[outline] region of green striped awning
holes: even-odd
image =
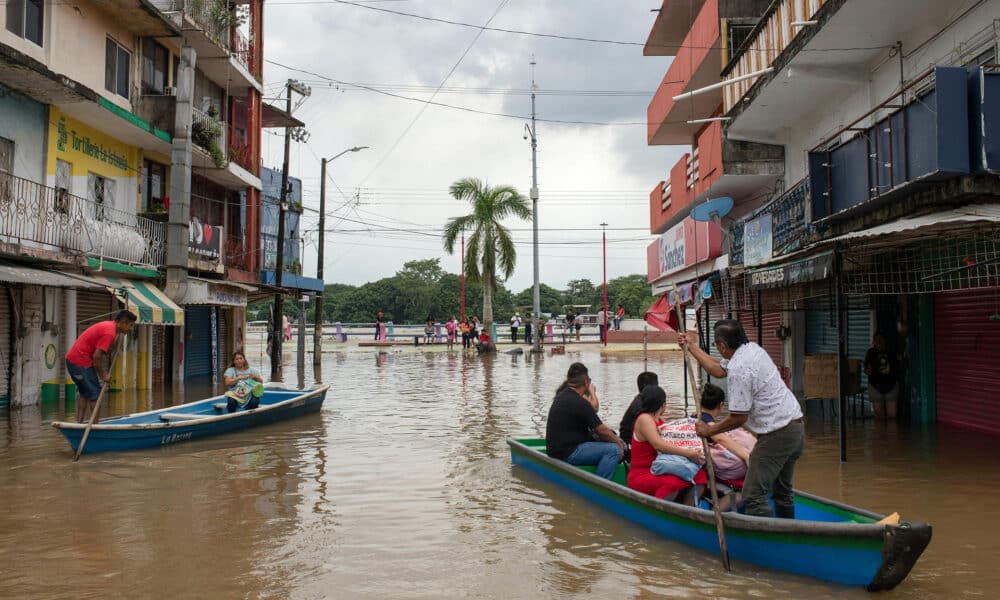
[[[136,315],[140,324],[184,325],[184,311],[151,282],[136,280],[106,277],[93,277],[101,280],[107,288],[120,302],[124,303],[129,311]]]

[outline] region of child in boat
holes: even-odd
[[[243,351],[238,351],[233,354],[233,360],[231,365],[224,373],[224,383],[230,388],[225,394],[227,401],[227,411],[231,413],[244,406],[247,410],[256,409],[259,405],[259,395],[254,393],[255,388],[264,381],[258,369],[249,366]]]
[[[742,482],[746,474],[750,454],[756,443],[756,439],[748,430],[741,428],[737,428],[725,433],[714,436],[710,445],[710,452],[717,480],[728,482]],[[706,414],[714,421],[722,413],[722,405],[725,400],[725,392],[720,388],[712,384],[706,384],[703,389],[701,402],[703,414],[703,419]]]
[[[704,463],[704,457],[700,448],[686,448],[675,445],[661,436],[659,427],[664,424],[662,419],[665,409],[666,393],[657,385],[647,385],[640,393],[640,413],[635,422],[632,438],[632,460],[627,479],[628,487],[661,499],[674,500],[684,503],[693,504],[707,480],[705,472],[699,468],[689,480],[670,474],[657,475],[650,470],[658,453],[673,454],[695,463]]]

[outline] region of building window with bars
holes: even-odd
[[[106,38],[105,86],[107,90],[127,99],[129,95],[130,71],[130,52],[111,38]]]
[[[39,46],[43,45],[42,41],[44,17],[44,0],[6,0],[6,28],[17,36],[32,42]]]

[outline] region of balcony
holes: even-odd
[[[890,54],[890,48],[902,40],[904,50],[913,48],[927,39],[928,24],[944,24],[954,19],[954,3],[924,0],[906,6],[894,0],[780,0],[775,2],[722,71],[723,78],[732,79],[772,67],[772,72],[727,86],[722,110],[731,118],[726,134],[735,139],[772,141],[776,139],[775,124],[780,122],[786,130],[795,131],[815,124],[817,114],[835,112],[859,90],[879,89],[870,86],[878,85],[888,93],[889,76],[893,86],[898,85],[898,58],[884,64],[885,78],[872,74],[872,66]],[[792,27],[795,21],[817,21],[816,26]],[[920,61],[933,60],[935,50],[920,55]],[[915,75],[915,66],[907,65],[908,77]]]
[[[245,237],[230,235],[226,237],[224,255],[224,263],[227,268],[251,272],[255,271],[253,251],[249,246]]]
[[[238,30],[247,20],[246,13],[241,10],[246,7],[238,3],[233,7],[225,0],[151,0],[154,5],[167,16],[182,30],[185,42],[197,51],[197,66],[213,81],[236,96],[243,96],[250,87],[262,91],[255,53],[258,47]]]
[[[656,198],[656,189],[650,196],[651,233],[660,233],[675,225],[687,215],[691,204],[703,201],[709,197],[731,196],[736,203],[737,214],[753,208],[754,199],[766,193],[784,173],[784,149],[780,146],[734,141],[723,139],[721,123],[715,122],[704,126],[695,139],[695,146],[690,154],[685,154],[671,169],[669,182],[664,182],[660,198]]]
[[[706,0],[698,14],[647,109],[647,140],[649,145],[678,145],[689,144],[701,125],[688,123],[689,120],[704,119],[716,114],[722,101],[722,92],[718,89],[675,102],[673,97],[682,93],[692,91],[720,81],[719,70],[721,63],[720,25],[718,10],[718,0]]]
[[[706,0],[664,0],[658,12],[643,50],[643,56],[676,56],[691,25],[694,20],[694,16],[698,14]]]
[[[807,231],[806,208],[810,193],[808,179],[803,179],[772,202],[732,224],[729,231],[729,259],[731,265],[757,265],[798,250],[805,244]]]
[[[864,205],[880,206],[929,182],[969,173],[972,165],[970,157],[970,133],[980,127],[981,118],[970,118],[969,73],[965,68],[939,67],[919,78],[818,145],[808,155],[810,184],[812,188],[812,220],[821,220]]]
[[[217,112],[209,113],[192,108],[192,168],[199,174],[231,190],[241,191],[249,187],[261,190],[261,180],[253,171],[256,160],[248,148],[234,132],[230,133],[233,128],[217,118]]]
[[[166,247],[166,233],[164,224],[79,197],[62,190],[46,186],[0,171],[0,245],[7,253],[20,254],[55,260],[65,260],[66,253],[73,253],[156,269],[164,263]]]

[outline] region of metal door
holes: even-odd
[[[184,365],[185,379],[192,379],[210,376],[212,371],[212,351],[211,312],[215,308],[210,306],[197,306],[187,305],[185,309],[185,358]]]
[[[935,361],[937,421],[995,435],[1000,434],[1000,347],[996,343],[1000,336],[1000,289],[936,294],[934,300],[935,328]]]
[[[0,286],[0,407],[5,407],[9,405],[9,379],[11,367],[12,343],[10,327],[11,321],[10,295],[7,286]]]

